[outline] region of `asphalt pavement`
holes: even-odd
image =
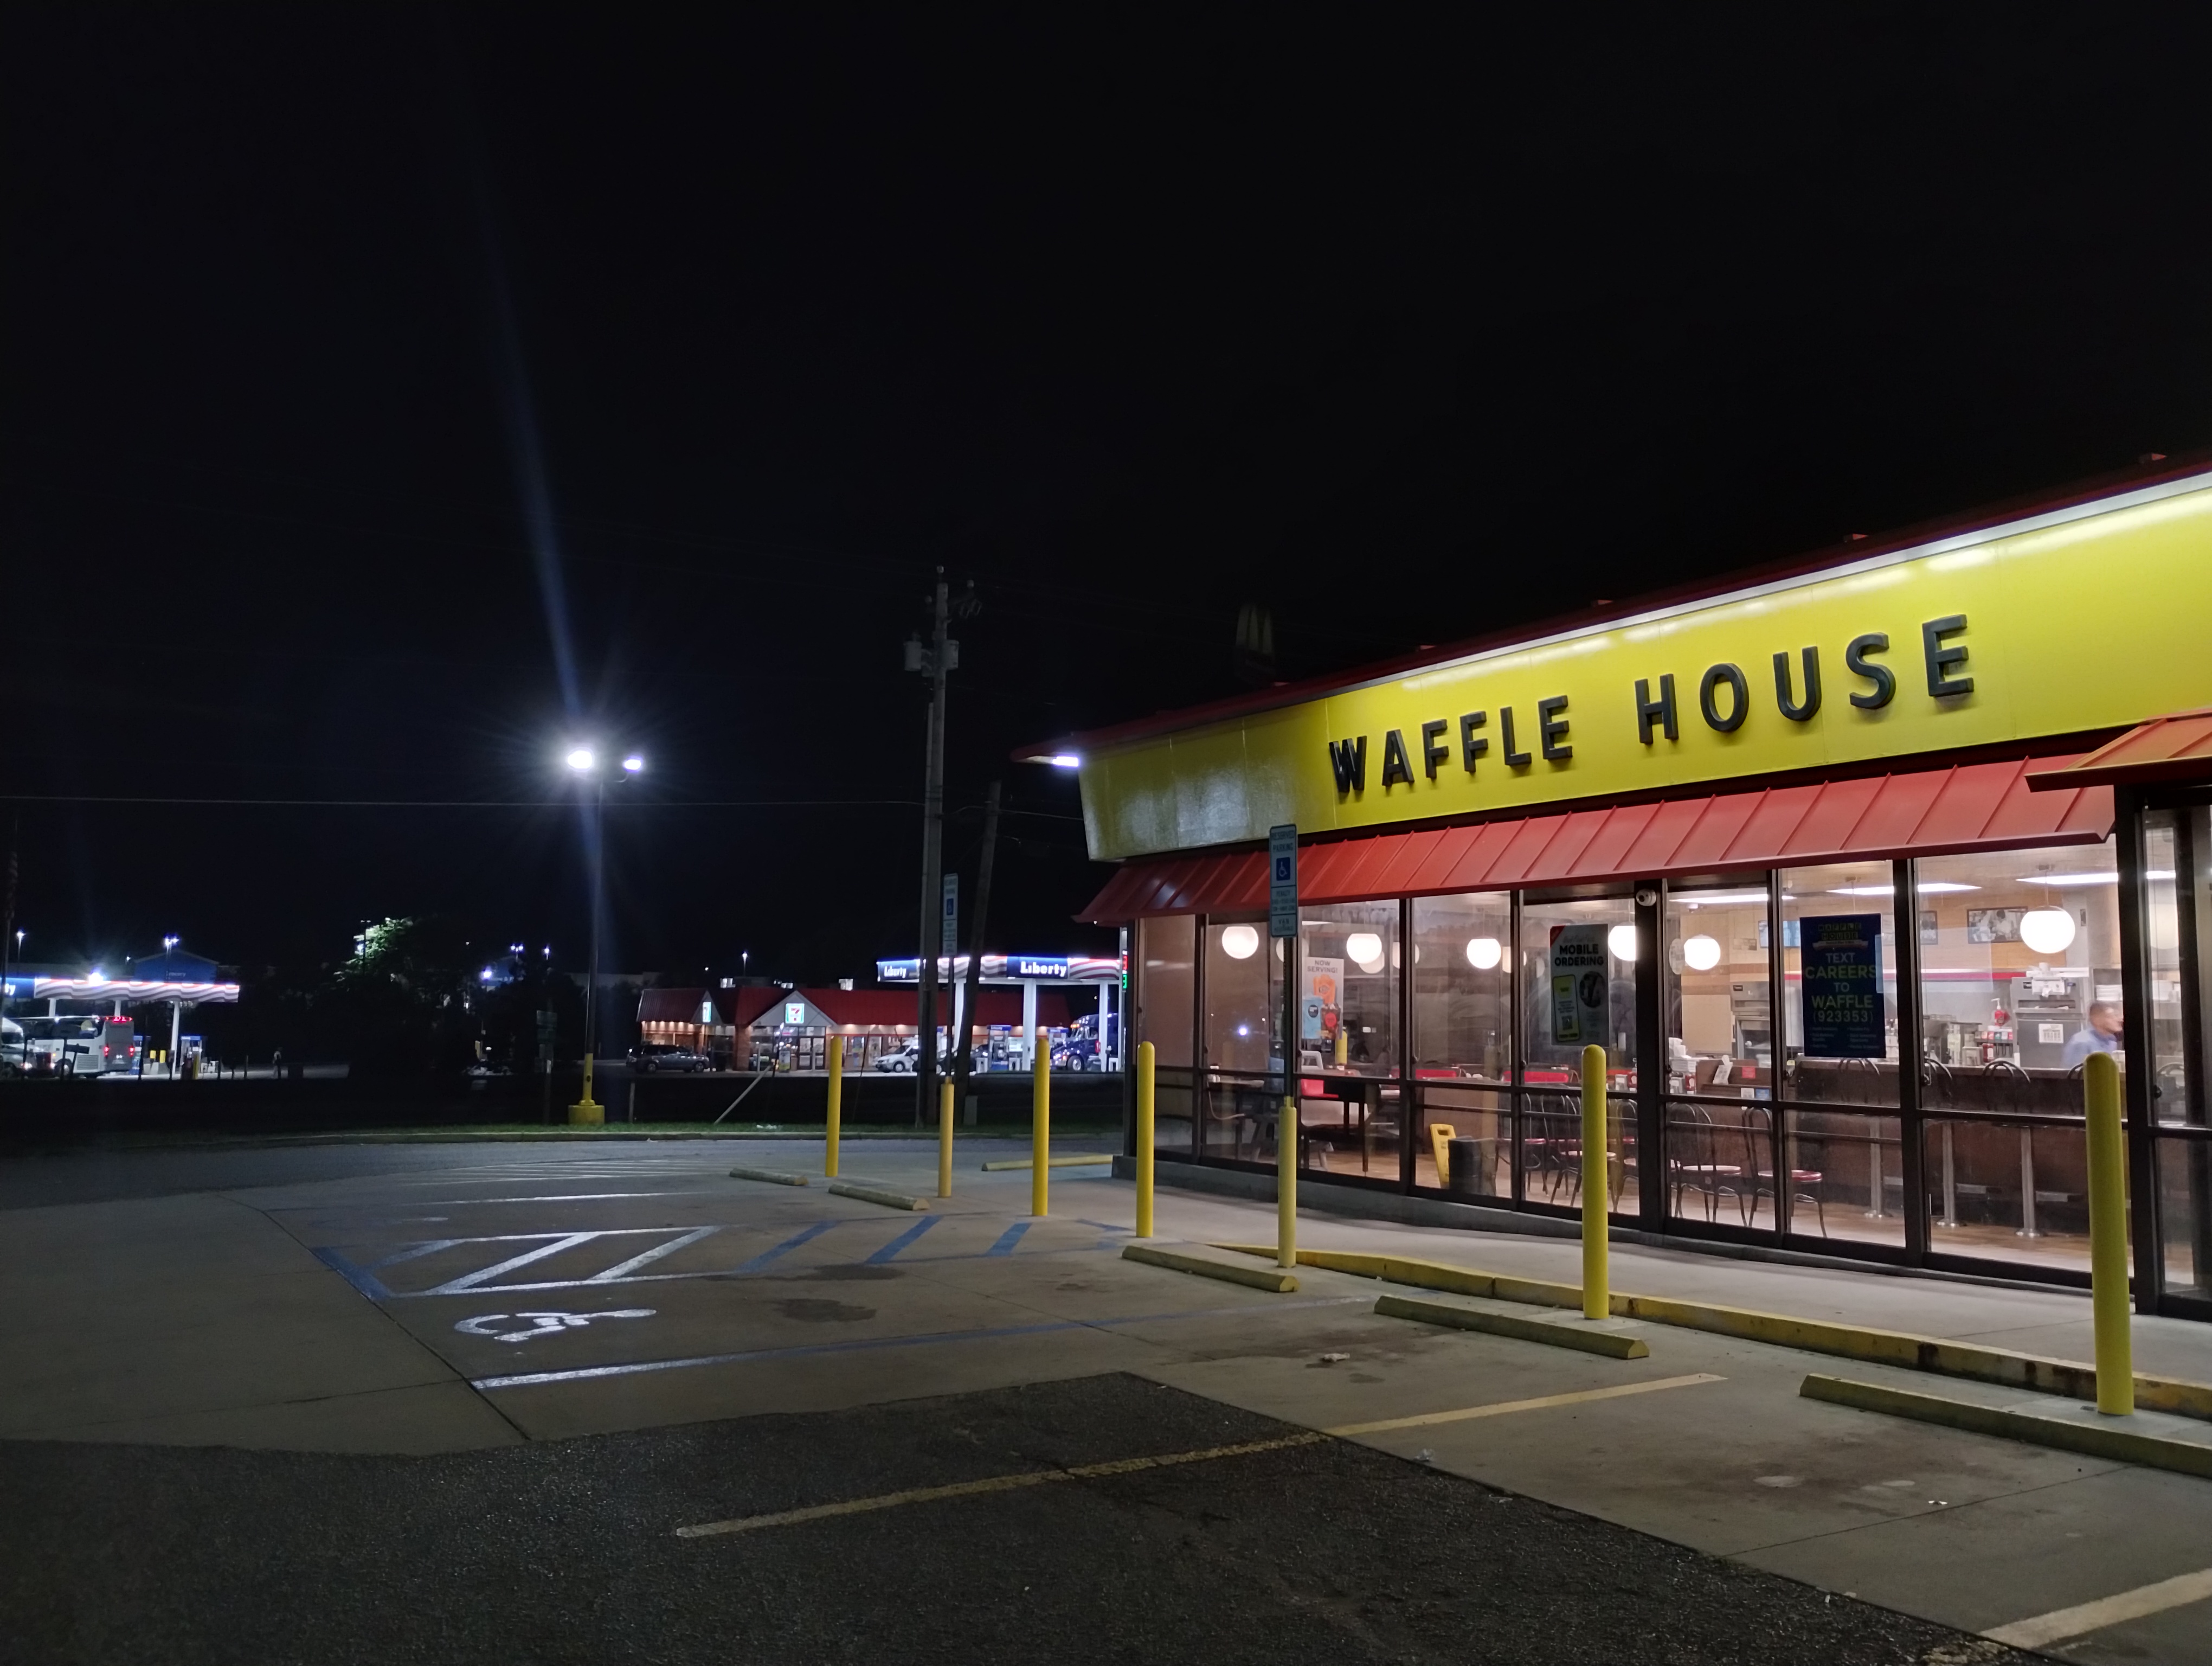
[[[428,1457],[0,1442],[5,1658],[15,1663],[495,1663],[1146,1662],[1743,1663],[1745,1666],[2027,1660],[2025,1657],[1880,1608],[1131,1376],[1118,1374],[818,1414],[772,1415]],[[1287,1439],[1259,1451],[920,1501],[690,1539],[678,1529],[896,1493]]]
[[[2212,1484],[1803,1399],[1799,1383],[1830,1360],[1765,1344],[1627,1321],[1650,1355],[1625,1360],[1380,1315],[1375,1281],[1305,1268],[1282,1295],[1127,1262],[1132,1192],[1101,1167],[1054,1170],[1049,1216],[1030,1217],[1028,1174],[981,1170],[1026,1142],[964,1138],[951,1196],[916,1213],[826,1192],[818,1142],[231,1146],[20,1158],[0,1165],[0,1661],[1279,1660],[1323,1648],[1347,1660],[1984,1662],[2021,1639],[2093,1666],[2212,1661]],[[2087,1316],[2077,1295],[1723,1260],[1620,1245],[1616,1286],[2070,1353]],[[1571,1280],[1571,1242],[1304,1216],[1307,1239]],[[1271,1237],[1272,1204],[1163,1192],[1161,1234],[1195,1246]],[[934,1145],[889,1138],[849,1145],[844,1173],[890,1189],[934,1193]],[[2205,1377],[2206,1328],[2138,1320],[2140,1362]],[[732,1163],[814,1171],[805,1188],[733,1178]],[[1909,1371],[1864,1366],[1868,1380],[1924,1387]]]

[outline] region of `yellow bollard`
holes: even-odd
[[[942,1080],[940,1086],[938,1189],[937,1196],[948,1199],[952,1195],[951,1183],[955,1082],[948,1076]]]
[[[824,1177],[835,1177],[838,1175],[844,1047],[842,1038],[833,1035],[830,1039],[828,1048],[828,1074]]]
[[[1035,1031],[1035,1050],[1033,1059],[1033,1108],[1031,1216],[1042,1218],[1048,1214],[1049,1159],[1050,1079],[1049,1046],[1047,1030],[1042,1025]]]
[[[1297,1167],[1300,1122],[1295,1078],[1288,1083],[1293,1091],[1285,1096],[1279,1111],[1278,1140],[1278,1262],[1280,1268],[1290,1269],[1297,1266],[1296,1229]]]
[[[580,1100],[569,1108],[569,1122],[572,1126],[603,1126],[605,1122],[605,1109],[592,1099],[593,1061],[588,1052],[583,1061],[582,1091]]]
[[[1136,1238],[1149,1238],[1153,1236],[1154,1207],[1155,1081],[1156,1050],[1149,1041],[1139,1044],[1136,1059]]]
[[[1594,1044],[1584,1048],[1582,1058],[1583,1308],[1586,1320],[1609,1316],[1607,1212],[1608,1193],[1607,1113],[1606,1055],[1603,1049]]]
[[[2133,1399],[2124,1165],[2119,1077],[2116,1062],[2110,1054],[2092,1051],[2083,1066],[2093,1286],[2093,1316],[2098,1412],[2109,1415],[2129,1415],[2134,1410]]]

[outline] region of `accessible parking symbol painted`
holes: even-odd
[[[571,1329],[585,1328],[596,1321],[611,1319],[636,1319],[654,1316],[656,1310],[632,1309],[590,1313],[560,1311],[534,1311],[509,1314],[499,1313],[472,1316],[458,1322],[453,1329],[461,1334],[487,1337],[504,1343],[519,1344],[541,1337],[563,1334]],[[522,1329],[510,1329],[517,1322],[526,1322]]]

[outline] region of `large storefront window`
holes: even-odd
[[[1140,970],[1135,1041],[1153,1043],[1157,1066],[1187,1069],[1192,1063],[1194,1026],[1194,918],[1187,915],[1141,919],[1137,925],[1138,957]]]
[[[1899,1113],[1901,1043],[1898,1024],[1899,933],[1894,865],[1882,860],[1790,869],[1781,873],[1784,1061],[1779,1091],[1790,1183],[1782,1201],[1790,1232],[1818,1239],[1850,1239],[1905,1247],[1907,1208],[1903,1122]]]
[[[1193,1041],[1194,1031],[1194,919],[1188,915],[1142,918],[1136,924],[1137,994],[1133,1043],[1152,1043],[1156,1061],[1155,1151],[1188,1156],[1193,1147]]]
[[[1253,1159],[1272,1145],[1277,1091],[1267,1077],[1279,1025],[1279,947],[1267,938],[1265,921],[1209,922],[1205,927],[1203,1068],[1198,1091],[1204,1155]]]
[[[1271,990],[1280,987],[1269,973],[1273,962],[1264,922],[1217,923],[1208,921],[1206,930],[1204,1060],[1206,1069],[1261,1076],[1268,1070],[1275,1026]]]
[[[1395,901],[1304,906],[1300,915],[1297,1038],[1300,1114],[1305,1164],[1328,1171],[1397,1180],[1404,1110],[1397,1085],[1399,982],[1404,954],[1400,938],[1400,904]]]
[[[1414,1184],[1468,1198],[1497,1199],[1510,1195],[1511,910],[1510,893],[1417,898],[1413,904],[1413,1054],[1419,1087],[1419,1122],[1413,1131]]]
[[[1668,1213],[1674,1219],[1772,1231],[1778,1226],[1771,1178],[1774,1170],[1774,1060],[1765,874],[1735,880],[1682,885],[1668,892],[1663,952],[1668,1070],[1666,1110]]]
[[[1160,1151],[1272,1165],[1285,1128],[1284,1075],[1293,1082],[1301,1162],[1316,1177],[1505,1206],[1577,1210],[1583,1185],[1578,1071],[1585,1045],[1605,1049],[1610,1111],[1606,1188],[1615,1218],[1662,1219],[1689,1233],[1747,1236],[1807,1249],[2011,1264],[2078,1276],[2087,1266],[2082,1062],[2098,1051],[2148,1063],[2129,1102],[2149,1106],[2162,1283],[2183,1304],[2212,1304],[2212,1115],[2207,1115],[2205,952],[2212,944],[2212,810],[2188,805],[2144,812],[2142,959],[2123,973],[2118,843],[1830,864],[1670,882],[1648,961],[1632,896],[1494,891],[1303,907],[1287,1049],[1282,951],[1259,918],[1183,916],[1141,921],[1132,943],[1143,973],[1133,1025],[1158,1049]],[[1655,972],[1658,1080],[1638,1079],[1638,962]],[[1639,1151],[1643,1114],[1655,1115],[1664,1144]]]
[[[2192,830],[2184,824],[2185,818],[2202,822],[2206,812],[2201,806],[2191,811],[2153,811],[2146,816],[2144,829],[2145,856],[2146,960],[2150,997],[2150,1053],[2154,1073],[2153,1120],[2160,1122],[2185,1122],[2192,1100],[2191,1065],[2185,1019],[2179,886],[2181,842]]]
[[[1608,1147],[1609,1208],[1614,1214],[1632,1215],[1638,1211],[1640,1183],[1632,1088],[1636,1043],[1635,972],[1638,943],[1632,899],[1626,897],[1524,901],[1521,936],[1522,1049],[1521,1139],[1523,1194],[1528,1201],[1578,1207],[1583,1170],[1578,1080],[1583,1049],[1592,1043],[1604,1047],[1612,1097]]]
[[[2123,1014],[2116,853],[2111,843],[1923,859],[1918,865],[1916,927],[1921,959],[1922,1047],[1927,1125],[1925,1162],[1933,1204],[1930,1249],[1937,1252],[2087,1267],[2087,1183],[2080,1065],[2093,1050],[2119,1055]]]
[[[2212,1298],[2212,1108],[2205,1073],[2212,1057],[2212,809],[2198,805],[2148,812],[2145,820],[2146,969],[2151,993],[2152,1110],[2160,1134],[2154,1144],[2165,1280],[2169,1291],[2200,1300]]]

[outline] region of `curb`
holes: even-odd
[[[1052,1157],[1048,1158],[1048,1168],[1056,1168],[1109,1164],[1115,1160],[1111,1153],[1093,1156],[1080,1155]],[[981,1170],[987,1172],[1034,1170],[1034,1159],[1030,1158],[988,1160],[981,1165]]]
[[[1279,1268],[1265,1270],[1214,1262],[1200,1256],[1133,1243],[1124,1246],[1121,1258],[1168,1269],[1208,1277],[1275,1293],[1293,1292],[1299,1288],[1296,1275]]]
[[[1567,1348],[1619,1359],[1649,1358],[1649,1347],[1642,1339],[1617,1331],[1577,1329],[1578,1322],[1528,1318],[1385,1294],[1376,1300],[1376,1314]]]
[[[798,1187],[806,1187],[811,1183],[809,1177],[804,1175],[739,1166],[729,1170],[730,1177]]]
[[[919,1212],[927,1210],[927,1202],[921,1198],[836,1180],[825,1189],[832,1195],[848,1197],[897,1209]]]
[[[1609,1298],[1613,1315],[1883,1365],[2075,1399],[2094,1401],[2095,1366],[1906,1333],[1728,1306],[1614,1292]],[[1300,1262],[1416,1287],[1536,1305],[1580,1309],[1579,1286],[1502,1275],[1419,1259],[1359,1252],[1300,1250]],[[2212,1420],[2212,1384],[2136,1374],[2134,1395],[2140,1408]],[[1275,1252],[1267,1246],[1222,1243],[1212,1248],[1271,1258]]]
[[[2120,1419],[2093,1425],[2059,1419],[2029,1411],[1990,1406],[1819,1374],[1810,1374],[1801,1383],[1801,1397],[2057,1449],[2100,1458],[2212,1479],[2212,1447],[2114,1426]]]

